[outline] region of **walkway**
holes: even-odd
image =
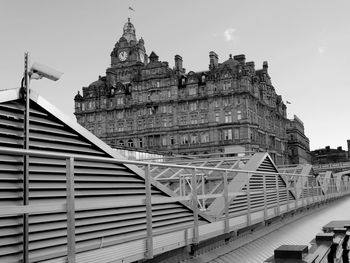
[[[315,237],[317,233],[321,232],[323,226],[334,220],[350,220],[350,197],[345,197],[330,203],[299,219],[247,244],[233,251],[235,241],[225,246],[219,248],[186,262],[199,262],[222,263],[261,263],[269,257],[273,255],[274,250],[283,244],[308,245],[311,240]]]

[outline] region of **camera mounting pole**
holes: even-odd
[[[29,53],[25,51],[24,58],[24,75],[22,84],[23,95],[25,103],[24,130],[24,149],[29,151],[29,123],[30,101],[30,94],[29,87],[30,83],[29,68]],[[29,214],[24,212],[23,217],[23,263],[29,263]],[[23,205],[25,206],[29,205],[29,155],[25,155],[24,158],[23,186]]]

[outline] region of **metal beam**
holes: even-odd
[[[151,193],[150,172],[150,165],[149,163],[146,167],[145,172],[145,196],[146,194],[145,201],[146,210],[147,228],[146,249],[145,255],[146,259],[150,259],[153,258],[153,240],[152,219],[152,200]]]
[[[74,175],[74,159],[75,158],[71,157],[66,159],[66,172],[67,200],[67,257],[68,263],[75,263],[76,244],[75,243],[75,198]]]

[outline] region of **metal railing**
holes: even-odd
[[[339,197],[349,192],[349,180],[341,181],[337,189],[336,178],[322,179],[316,178],[309,175],[299,175],[284,173],[277,173],[206,167],[190,166],[134,161],[129,160],[56,153],[0,147],[0,154],[61,159],[66,160],[66,202],[53,204],[42,204],[15,206],[0,206],[0,216],[36,213],[37,214],[57,212],[65,212],[67,216],[67,262],[72,263],[76,262],[75,217],[75,211],[132,206],[146,205],[146,236],[142,238],[146,241],[145,258],[152,258],[155,252],[154,243],[154,237],[171,232],[175,229],[161,232],[154,231],[152,219],[152,205],[176,202],[181,202],[193,209],[193,223],[191,227],[191,239],[188,243],[188,233],[186,229],[184,238],[187,244],[195,244],[210,237],[215,236],[219,233],[224,234],[240,228],[249,226],[312,204]],[[145,178],[145,198],[108,202],[95,201],[84,202],[75,200],[75,186],[74,177],[76,161],[101,162],[126,165],[130,168],[135,169],[144,165],[144,173],[139,169],[139,175]],[[151,167],[169,167],[193,171],[185,176],[188,181],[188,191],[182,190],[182,195],[177,195],[166,197],[152,196],[151,187],[155,182],[151,175]],[[223,212],[218,213],[212,223],[205,224],[200,218],[211,218],[202,211],[206,208],[206,203],[208,199],[220,200],[222,205],[219,210]],[[232,200],[242,194],[246,196],[246,211],[229,211]],[[213,193],[211,188],[204,185],[210,178],[218,181],[222,186],[218,191]],[[263,183],[259,186],[249,179],[252,175],[258,175]],[[284,189],[279,188],[280,176],[286,184]],[[255,197],[261,195],[261,205],[257,207]],[[271,175],[275,178],[275,184],[271,189]],[[184,178],[184,175],[178,175],[179,185]],[[276,199],[272,202],[270,198],[274,191]],[[240,183],[242,187],[237,190],[234,186]],[[202,184],[197,184],[200,177]],[[281,197],[286,196],[286,201]],[[269,186],[266,184],[269,179]]]

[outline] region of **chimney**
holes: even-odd
[[[218,55],[214,52],[212,50],[209,54],[210,62],[209,68],[210,70],[217,67],[218,65]]]
[[[269,62],[265,61],[263,63],[263,71],[267,73],[268,71],[268,63]]]
[[[240,64],[245,64],[246,58],[245,60],[245,55],[243,54],[239,55],[234,56],[234,60],[238,61]]]
[[[182,72],[183,66],[183,61],[181,56],[179,55],[175,55],[175,70]]]
[[[252,61],[248,62],[247,61],[246,66],[247,66],[253,69],[255,69],[255,63]]]

